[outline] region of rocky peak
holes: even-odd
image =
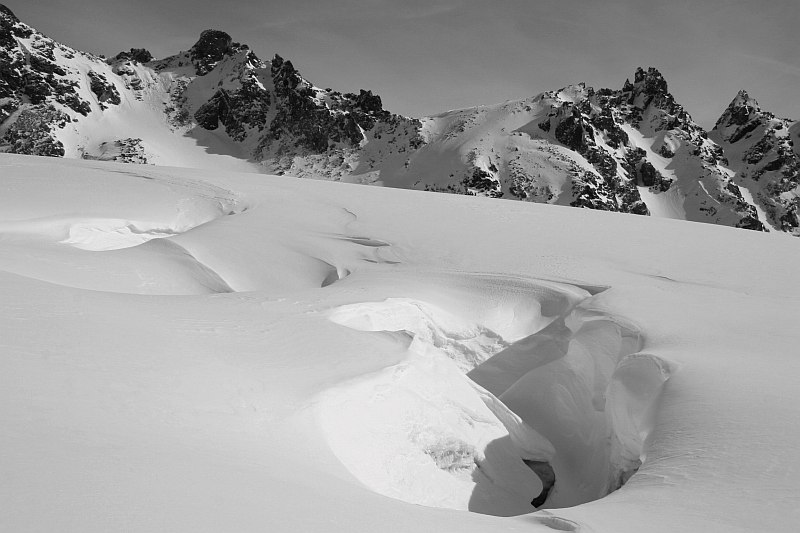
[[[665,130],[682,129],[694,136],[699,136],[705,138],[702,130],[691,118],[682,106],[676,102],[674,98],[668,91],[668,85],[662,74],[656,68],[650,67],[646,70],[640,67],[636,71],[633,83],[626,79],[624,86],[615,96],[612,92],[609,98],[605,98],[607,91],[600,91],[599,96],[618,106],[631,124],[638,129],[645,128],[645,131],[654,132]]]
[[[364,113],[378,113],[383,111],[382,101],[379,95],[373,95],[372,90],[365,90],[361,89],[359,94],[355,97],[355,105],[361,109]]]
[[[276,92],[279,96],[283,97],[295,89],[304,81],[297,70],[294,67],[291,61],[284,59],[280,55],[276,54],[271,63],[271,74],[273,78]]]
[[[190,50],[190,57],[195,64],[198,75],[203,75],[210,71],[214,66],[226,56],[230,55],[237,51],[241,45],[234,43],[230,35],[225,32],[217,30],[210,29],[202,32],[200,38]]]
[[[111,61],[132,61],[140,63],[146,63],[153,60],[152,54],[147,50],[143,48],[131,48],[130,50],[121,52],[114,57]]]
[[[761,108],[755,99],[751,97],[745,89],[740,89],[735,97],[730,104],[729,107],[734,107],[749,106],[757,108]]]
[[[761,113],[761,109],[757,101],[753,98],[742,88],[737,94],[715,125],[715,129],[733,126],[742,126],[746,124]]]
[[[632,89],[638,92],[653,96],[658,95],[663,95],[668,94],[668,89],[667,82],[659,71],[653,67],[649,67],[646,71],[640,67],[636,71]]]

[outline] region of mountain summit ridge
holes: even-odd
[[[418,119],[385,111],[380,96],[363,89],[357,94],[320,88],[303,78],[291,62],[277,54],[267,62],[223,31],[208,29],[188,50],[157,61],[144,49],[132,49],[107,60],[57,43],[17,19],[7,7],[0,5],[0,152],[187,166],[207,166],[438,191],[488,196],[698,221],[752,229],[798,233],[798,157],[795,145],[797,123],[765,113],[745,91],[740,91],[710,133],[699,126],[669,92],[667,81],[657,68],[640,69],[618,89],[595,89],[583,83],[520,100],[452,111]]]

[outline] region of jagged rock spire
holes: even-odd
[[[649,67],[646,71],[640,67],[636,70],[633,86],[634,89],[638,89],[648,95],[668,94],[668,89],[667,82],[659,71],[653,67]]]

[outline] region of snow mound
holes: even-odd
[[[48,169],[24,179],[15,176],[7,177],[0,205],[0,239],[6,246],[0,253],[0,268],[19,275],[63,286],[117,293],[173,295],[207,294],[232,291],[231,286],[215,270],[219,261],[211,248],[197,245],[195,232],[235,218],[248,210],[249,205],[241,196],[226,189],[188,179],[178,179],[153,169],[131,168],[122,165],[111,168],[111,172],[100,172],[88,163],[85,168],[63,165],[60,169],[47,160]],[[48,182],[48,174],[59,171],[61,179]],[[43,186],[46,193],[35,194]]]

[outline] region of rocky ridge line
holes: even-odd
[[[132,49],[107,60],[66,47],[19,21],[7,7],[0,5],[0,151],[53,156],[67,156],[64,139],[80,133],[85,120],[129,102],[142,101],[166,89],[164,108],[169,129],[184,134],[202,130],[222,132],[271,173],[507,198],[645,215],[668,197],[680,203],[686,219],[758,230],[776,229],[798,234],[798,154],[795,147],[796,123],[764,113],[745,92],[738,95],[709,136],[670,95],[666,81],[656,69],[637,69],[633,81],[626,80],[621,89],[598,89],[579,84],[521,101],[451,112],[418,120],[385,111],[380,97],[362,88],[358,94],[321,89],[302,77],[291,62],[278,55],[264,62],[247,46],[236,42],[225,32],[207,29],[189,50],[156,62],[145,49]],[[133,162],[149,162],[148,140],[136,138],[136,157],[130,156],[131,135],[118,134],[81,153],[85,157]]]

